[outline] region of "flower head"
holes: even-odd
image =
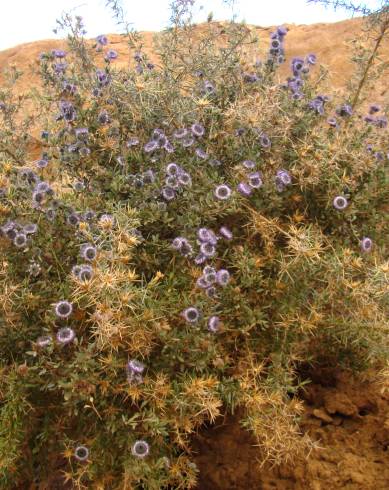
[[[118,55],[118,53],[114,50],[110,49],[112,50],[108,50],[105,56],[105,60],[109,62],[113,60],[117,59]]]
[[[367,237],[363,237],[360,243],[361,249],[362,251],[366,253],[371,252],[373,246],[373,242],[371,238]]]
[[[347,207],[348,203],[347,199],[343,196],[336,196],[333,201],[333,206],[338,210],[343,210]]]
[[[237,188],[238,192],[244,196],[250,196],[252,192],[252,188],[251,186],[244,182],[242,182],[238,184]]]
[[[13,242],[16,247],[19,248],[24,248],[27,244],[27,238],[26,234],[22,233],[16,233],[15,237],[13,238]]]
[[[220,326],[220,318],[217,316],[213,316],[209,318],[208,323],[208,330],[213,333],[215,333],[219,330]]]
[[[215,197],[220,200],[226,200],[230,198],[232,192],[230,188],[226,185],[224,184],[220,184],[222,185],[217,186],[214,192]]]
[[[97,248],[92,245],[87,243],[82,245],[80,251],[80,255],[83,259],[88,261],[92,261],[96,258],[97,254]]]
[[[229,283],[230,279],[230,273],[225,269],[220,269],[217,273],[216,275],[217,283],[222,286],[224,287],[225,286]]]
[[[45,347],[51,344],[52,344],[53,339],[52,338],[50,335],[44,335],[46,336],[41,336],[37,338],[36,342],[39,347]]]
[[[200,244],[200,253],[207,257],[211,257],[215,255],[216,251],[216,249],[214,245],[209,242],[205,242]]]
[[[250,160],[244,160],[242,163],[242,164],[245,168],[249,170],[254,169],[256,165],[254,161]]]
[[[73,305],[69,302],[65,300],[62,300],[55,304],[55,313],[59,318],[64,319],[68,318],[71,314],[73,310]]]
[[[191,127],[191,131],[194,136],[199,137],[203,136],[205,132],[205,128],[200,124],[198,123],[194,123]]]
[[[106,46],[108,44],[108,40],[106,36],[104,35],[98,35],[96,39],[97,43],[102,46]]]
[[[194,307],[187,307],[182,313],[183,316],[186,321],[191,324],[195,324],[200,318],[200,313],[198,309]]]
[[[227,227],[223,226],[219,229],[219,231],[220,235],[227,240],[231,240],[233,238],[233,234],[232,233]]]
[[[60,329],[59,329],[56,336],[58,342],[61,344],[65,345],[73,341],[75,337],[75,333],[74,330],[69,327],[64,327]]]
[[[136,457],[138,458],[142,458],[146,457],[149,453],[150,450],[149,445],[146,441],[142,440],[137,440],[133,445],[131,449],[131,453]]]
[[[76,447],[74,453],[74,457],[79,461],[85,461],[87,460],[89,456],[89,452],[88,448],[82,445]]]

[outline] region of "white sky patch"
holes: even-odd
[[[87,37],[94,37],[99,34],[120,32],[113,19],[110,10],[105,7],[105,0],[0,0],[0,50],[9,48],[18,44],[56,37],[53,31],[56,19],[60,17],[62,12],[73,10],[74,14],[81,15],[84,19],[87,30]],[[309,4],[304,0],[236,0],[234,11],[237,20],[244,20],[248,23],[262,26],[279,25],[284,23],[307,24],[321,22],[334,22],[350,18],[350,12],[340,9],[336,12],[329,8],[316,4]],[[126,11],[126,19],[133,24],[134,29],[154,31],[160,30],[167,26],[169,21],[169,5],[172,0],[122,0],[123,5]],[[194,21],[199,22],[205,21],[211,11],[215,20],[229,20],[232,16],[231,9],[220,0],[197,0]],[[373,9],[379,7],[380,0],[364,0],[364,4]]]

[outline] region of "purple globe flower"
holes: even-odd
[[[214,286],[210,286],[205,290],[206,294],[209,298],[215,298],[217,295],[217,291],[215,287]]]
[[[142,374],[145,368],[145,365],[141,362],[135,359],[133,359],[128,362],[127,367],[128,370],[140,374]]]
[[[182,168],[174,162],[172,162],[168,164],[165,169],[167,175],[172,176],[177,176],[182,172]]]
[[[74,456],[77,460],[82,462],[87,460],[89,456],[89,451],[87,447],[82,445],[76,447],[74,452]]]
[[[96,39],[97,43],[102,46],[106,46],[108,44],[108,40],[106,36],[104,35],[98,35]]]
[[[208,242],[205,242],[200,245],[200,250],[201,254],[202,254],[208,258],[214,256],[216,252],[216,249],[214,245]]]
[[[66,57],[66,52],[63,50],[58,49],[54,49],[53,51],[52,49],[52,55],[57,58],[59,58],[61,59]]]
[[[98,122],[103,125],[107,124],[110,122],[110,118],[109,115],[106,110],[102,110],[98,115]]]
[[[369,114],[373,114],[379,112],[381,110],[380,106],[376,104],[372,104],[369,108]]]
[[[16,247],[19,248],[24,248],[27,244],[27,236],[23,233],[19,233],[16,233],[14,239],[13,237],[13,242]]]
[[[176,190],[177,189],[179,188],[178,178],[176,176],[170,175],[165,178],[165,182],[166,186]]]
[[[281,170],[278,170],[276,176],[276,180],[280,182],[282,185],[286,186],[290,184],[292,180],[290,175],[289,172],[283,169],[279,169]]]
[[[78,139],[84,141],[88,138],[88,134],[89,134],[88,128],[84,127],[80,128],[76,128],[75,130],[75,134],[77,138]]]
[[[186,321],[191,324],[194,324],[198,322],[200,318],[200,313],[198,309],[194,307],[187,307],[182,313],[183,316]]]
[[[194,123],[191,127],[191,131],[194,136],[199,137],[203,136],[205,132],[205,128],[200,124],[198,123]]]
[[[204,263],[207,259],[207,258],[204,254],[200,253],[195,257],[194,261],[196,265],[200,265]]]
[[[157,140],[151,140],[145,144],[143,149],[146,153],[150,153],[158,149],[160,146]]]
[[[327,119],[327,122],[330,126],[335,128],[339,127],[338,123],[335,117],[331,117]]]
[[[256,165],[254,161],[250,160],[244,160],[242,163],[242,164],[245,168],[250,170],[255,168]]]
[[[109,62],[114,60],[118,58],[118,53],[114,50],[108,50],[105,56],[105,60]]]
[[[193,145],[195,141],[193,137],[187,136],[189,137],[184,137],[181,142],[182,146],[185,148],[187,148]]]
[[[367,237],[363,237],[360,243],[361,248],[362,252],[366,253],[371,252],[373,246],[373,242],[371,238]]]
[[[205,275],[209,274],[216,273],[216,269],[213,267],[208,265],[203,268],[203,274]]]
[[[144,458],[148,455],[150,450],[149,446],[147,442],[143,440],[137,440],[133,445],[131,449],[131,452],[135,457],[140,458]]]
[[[258,172],[253,172],[255,173],[250,173],[248,176],[249,182],[249,186],[255,189],[262,187],[263,183],[261,176],[262,175]]]
[[[207,228],[203,228],[205,227],[199,229],[197,234],[199,239],[201,242],[210,243],[214,246],[217,242],[217,238],[213,231]]]
[[[208,330],[213,333],[215,333],[219,330],[220,326],[220,318],[217,316],[213,316],[209,318],[208,323]]]
[[[271,147],[271,142],[268,136],[264,133],[262,133],[259,138],[259,142],[262,147],[266,149]]]
[[[353,113],[353,111],[351,105],[347,104],[343,104],[342,106],[338,107],[336,111],[338,115],[343,116],[350,117]]]
[[[375,124],[378,128],[386,128],[388,124],[388,121],[386,117],[384,116],[379,116],[381,117],[377,117]]]
[[[188,130],[185,128],[181,128],[176,130],[173,132],[173,137],[177,139],[181,139],[187,136],[188,134]]]
[[[65,300],[62,300],[55,304],[55,312],[56,316],[62,319],[67,319],[71,314],[73,310],[73,307],[71,303]]]
[[[317,59],[316,55],[311,53],[312,54],[309,54],[306,58],[306,62],[310,65],[315,65],[317,61]]]
[[[42,158],[42,159],[36,161],[36,166],[41,169],[46,168],[49,162],[47,159]]]
[[[86,243],[88,244],[83,244],[80,249],[80,255],[83,259],[88,261],[92,261],[96,258],[97,254],[97,249],[93,245]]]
[[[56,336],[58,342],[61,344],[65,345],[73,341],[75,337],[75,333],[74,330],[68,327],[64,327],[60,329],[59,329]]]
[[[197,279],[196,283],[197,287],[202,288],[200,289],[205,289],[210,286],[210,283],[206,280],[204,276],[201,276]]]
[[[244,182],[240,182],[237,187],[237,191],[244,196],[248,197],[249,196],[251,195],[252,191],[252,187],[246,183]]]
[[[49,335],[44,335],[46,336],[41,336],[37,338],[36,342],[38,346],[42,348],[51,345],[53,341],[52,337]]]
[[[91,280],[94,274],[93,270],[91,266],[86,264],[84,264],[80,266],[80,271],[79,269],[78,277],[80,281],[84,281],[86,282]]]
[[[220,200],[226,200],[230,198],[232,192],[230,188],[226,185],[224,184],[220,184],[222,185],[217,186],[214,192],[215,197]]]
[[[23,226],[23,232],[28,235],[29,234],[34,234],[37,232],[38,228],[38,226],[34,223],[30,223]]]
[[[161,194],[166,201],[173,201],[176,196],[175,190],[173,188],[166,186],[162,189],[162,190]]]
[[[166,140],[163,146],[163,147],[167,153],[174,153],[174,150],[175,152],[173,145],[169,142],[171,141]]]
[[[217,283],[222,286],[224,287],[225,286],[229,283],[230,279],[230,273],[225,269],[220,269],[217,273],[216,275]]]
[[[333,201],[333,206],[338,210],[343,210],[348,206],[348,202],[346,198],[343,196],[336,196]]]
[[[204,150],[200,148],[196,148],[195,153],[198,157],[204,160],[208,159],[209,157],[209,156]]]
[[[178,176],[178,183],[184,186],[191,186],[192,182],[191,176],[186,172],[181,172]]]
[[[220,235],[227,240],[231,240],[233,238],[233,234],[232,233],[227,227],[224,226],[219,229],[219,231]]]

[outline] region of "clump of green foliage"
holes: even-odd
[[[384,362],[387,356],[389,264],[387,254],[389,192],[387,182],[389,154],[385,109],[372,104],[367,115],[352,91],[340,101],[318,92],[322,73],[313,54],[291,60],[291,76],[282,83],[277,68],[287,60],[287,29],[280,27],[271,36],[270,47],[258,52],[258,40],[244,23],[210,23],[194,28],[190,18],[191,1],[174,2],[171,26],[156,37],[156,60],[152,64],[142,50],[142,37],[126,27],[130,59],[127,67],[115,63],[126,56],[111,49],[103,35],[94,42],[86,40],[82,19],[65,16],[57,28],[68,28],[68,49],[41,54],[42,90],[33,92],[34,117],[21,118],[25,100],[15,96],[12,87],[19,74],[14,71],[0,91],[0,251],[0,345],[1,357],[0,406],[0,488],[13,488],[27,481],[40,484],[58,467],[75,488],[118,489],[195,488],[197,469],[191,458],[191,438],[200,427],[239,407],[243,423],[258,439],[259,457],[279,462],[309,450],[312,440],[300,433],[298,423],[302,405],[297,392],[305,381],[298,376],[300,364],[346,366],[358,369]],[[42,157],[30,161],[31,127],[40,124]],[[119,2],[109,2],[121,21]]]

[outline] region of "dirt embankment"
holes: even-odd
[[[389,488],[389,390],[385,391],[373,374],[363,379],[356,379],[348,373],[335,374],[329,371],[322,371],[311,375],[313,382],[307,386],[303,397],[305,401],[305,411],[301,423],[301,430],[309,433],[313,440],[317,441],[320,449],[314,449],[307,459],[273,468],[269,466],[260,467],[259,460],[260,452],[247,431],[241,429],[236,419],[230,418],[201,433],[196,442],[195,448],[197,452],[196,462],[200,470],[199,490],[242,490],[247,489],[266,490],[270,489],[279,490],[385,490]]]

